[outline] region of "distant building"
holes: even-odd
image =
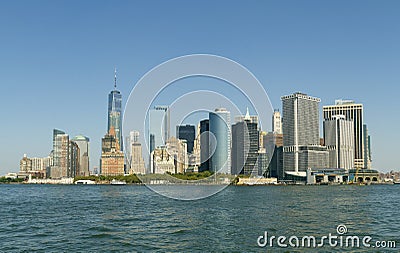
[[[275,134],[282,134],[282,124],[281,115],[279,111],[280,110],[274,110],[272,124],[272,132]]]
[[[258,156],[259,146],[259,141],[258,122],[252,122],[248,109],[246,115],[247,116],[243,117],[243,121],[235,123],[232,127],[232,174],[258,175],[258,169],[256,166]]]
[[[248,121],[250,121],[252,123],[257,123],[257,125],[259,121],[259,117],[256,115],[248,115],[249,116],[246,119]],[[239,116],[235,116],[235,123],[242,122],[245,120],[245,118],[247,115],[237,115]],[[247,110],[248,112],[248,109]]]
[[[151,153],[157,147],[165,145],[166,141],[170,138],[170,112],[168,106],[156,106],[149,110],[149,132],[150,150]]]
[[[79,169],[76,173],[77,176],[88,176],[90,175],[89,168],[89,141],[90,141],[88,137],[82,135],[78,135],[71,140],[78,145],[80,151],[79,162]]]
[[[184,173],[188,167],[188,161],[187,144],[186,140],[181,140],[174,137],[171,137],[171,138],[167,140],[166,147],[169,154],[173,157],[174,161],[175,169],[175,173]]]
[[[32,170],[32,160],[28,158],[26,154],[25,153],[23,157],[20,161],[20,172],[31,172]]]
[[[354,127],[354,168],[365,168],[364,163],[365,162],[364,157],[364,145],[363,112],[363,105],[349,100],[336,100],[334,105],[323,106],[323,116],[324,120],[332,120],[334,116],[339,115],[344,115],[346,120],[350,120],[353,121]]]
[[[159,146],[151,152],[150,159],[151,173],[158,174],[164,174],[168,172],[169,173],[173,174],[177,173],[174,157],[169,153],[166,147],[167,146]]]
[[[193,125],[180,125],[176,126],[176,136],[177,138],[182,140],[186,140],[187,144],[187,152],[189,153],[193,153],[194,144],[195,136],[195,126]]]
[[[124,175],[124,153],[120,149],[118,141],[116,137],[115,132],[112,126],[109,133],[105,135],[102,139],[102,150],[100,167],[101,175],[110,176]]]
[[[274,177],[280,179],[278,180],[283,180],[285,177],[283,166],[283,146],[275,146],[273,155],[272,156],[271,160],[268,167],[268,172],[270,177]]]
[[[144,161],[142,153],[142,146],[139,140],[139,132],[137,131],[131,131],[130,134],[130,138],[126,141],[129,145],[129,147],[126,151],[128,162],[129,170],[129,174],[146,174],[146,170]]]
[[[29,174],[36,177],[41,178],[42,178],[46,177],[47,171],[50,167],[52,163],[52,157],[48,156],[48,157],[41,158],[35,157],[29,158],[25,153],[23,157],[20,161],[20,169],[19,173],[21,174],[25,174],[25,175]]]
[[[319,105],[320,99],[312,97],[302,93],[294,93],[294,94],[282,97],[283,109],[283,163],[285,174],[288,172],[292,172],[296,173],[301,172],[305,173],[308,168],[328,168],[328,152],[326,147],[320,146],[319,127]]]
[[[123,150],[122,133],[122,97],[121,92],[117,90],[116,83],[116,72],[115,70],[114,83],[114,90],[111,91],[108,97],[108,125],[107,132],[108,132],[113,128],[117,139],[118,139],[119,146],[120,150]]]
[[[196,136],[194,140],[194,145],[192,154],[189,154],[189,167],[193,168],[194,173],[195,172],[197,172],[200,170],[201,160],[201,137],[200,124],[198,124],[197,127]]]
[[[215,172],[229,174],[231,173],[231,129],[230,112],[223,108],[218,108],[213,112],[209,113],[209,131],[215,135],[216,141],[216,146],[214,154],[211,157],[210,170]]]
[[[67,177],[74,177],[78,175],[79,175],[80,169],[80,150],[78,144],[71,140],[69,143],[69,164],[68,168]]]
[[[209,121],[210,120],[207,119],[200,121],[200,161],[201,163],[200,168],[200,172],[203,171],[210,170],[210,148],[209,125]]]
[[[271,177],[269,170],[268,171],[269,165],[269,157],[265,149],[263,148],[262,148],[258,150],[258,157],[255,168],[257,168],[258,172],[257,173],[258,176]]]
[[[330,120],[325,120],[323,124],[324,128],[324,138],[329,154],[329,168],[340,168],[348,170],[354,168],[354,128],[353,121],[349,120],[345,120],[345,116],[336,115]]]
[[[371,138],[368,132],[368,129],[366,124],[365,123],[363,127],[364,137],[364,168],[367,169],[371,169],[372,158],[371,155]]]
[[[69,135],[62,131],[54,128],[53,133],[53,164],[50,168],[50,177],[55,178],[70,177],[70,146]]]

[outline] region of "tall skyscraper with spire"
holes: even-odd
[[[115,134],[118,141],[119,147],[121,151],[123,150],[122,135],[122,99],[121,92],[117,90],[117,79],[116,70],[115,68],[114,83],[114,90],[111,91],[108,97],[108,123],[107,132],[110,132],[111,128],[114,128]]]

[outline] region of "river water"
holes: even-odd
[[[161,196],[144,186],[78,185],[10,185],[2,184],[0,188],[0,252],[344,252],[400,252],[400,185],[342,186],[260,186],[248,187],[230,186],[217,194],[204,199],[192,201],[175,200]],[[332,234],[338,236],[337,225],[345,225],[348,229],[346,235],[371,236],[370,247],[333,247],[326,242],[322,248],[298,247],[280,247],[276,241],[261,248],[256,241],[263,242],[264,238],[257,240],[267,232],[268,236],[295,236],[301,239],[304,235],[319,238]],[[396,241],[396,249],[383,249],[371,248],[376,241]],[[169,186],[181,191],[183,187],[213,187],[211,186]]]

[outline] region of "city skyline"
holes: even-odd
[[[95,9],[91,3],[79,3],[79,8],[72,8],[78,3],[66,3],[62,10],[51,3],[41,5],[26,3],[30,7],[21,10],[17,3],[7,2],[2,4],[0,19],[8,26],[0,27],[5,39],[3,43],[0,82],[7,93],[16,96],[6,96],[0,101],[0,105],[4,109],[1,137],[5,147],[0,158],[0,174],[18,170],[19,162],[24,153],[31,157],[47,157],[51,146],[51,132],[53,128],[67,129],[70,136],[84,135],[90,138],[90,168],[98,167],[101,150],[101,139],[104,135],[107,123],[104,117],[108,107],[104,102],[113,84],[113,70],[116,65],[119,73],[119,87],[125,103],[131,89],[138,79],[154,66],[168,59],[181,55],[200,52],[223,55],[245,65],[263,84],[275,108],[280,109],[280,96],[299,90],[321,98],[321,106],[333,104],[336,99],[352,99],[364,105],[365,117],[373,145],[373,167],[382,171],[398,170],[395,145],[400,136],[396,130],[399,120],[395,116],[400,103],[396,96],[398,89],[399,77],[396,73],[400,56],[398,2],[389,2],[384,5],[377,2],[343,2],[339,4],[306,1],[302,3],[266,3],[236,4],[213,3],[211,9],[205,4],[181,3],[178,9],[160,1],[159,6],[167,12],[153,13],[149,3],[129,3],[125,8],[101,3],[96,4]],[[219,24],[220,13],[228,9],[234,14],[223,24]],[[211,41],[199,34],[199,30],[215,35]],[[205,13],[211,18],[204,24],[198,22]],[[161,36],[165,43],[148,43]],[[200,10],[196,14],[189,11],[194,5]],[[382,119],[390,119],[389,124],[382,124]],[[354,9],[359,10],[356,19],[353,14]],[[162,24],[155,20],[166,20]],[[71,21],[70,16],[78,17]]]

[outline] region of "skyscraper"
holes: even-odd
[[[210,170],[210,154],[210,150],[209,123],[209,119],[205,119],[201,121],[200,122],[200,161],[201,163],[199,172]]]
[[[247,110],[246,116],[242,118],[244,120],[236,123],[232,127],[232,174],[258,175],[257,159],[259,154],[259,143],[258,122],[252,122],[248,109]]]
[[[78,145],[80,151],[79,164],[79,171],[77,171],[77,175],[82,176],[89,176],[89,141],[90,141],[88,137],[81,135],[79,135],[75,137],[71,140],[74,142]]]
[[[120,150],[123,150],[122,133],[122,97],[120,91],[117,90],[116,83],[116,71],[115,69],[114,84],[114,90],[111,91],[108,97],[108,125],[107,132],[109,132],[113,127],[114,129],[115,133],[117,140],[118,138],[119,146]]]
[[[330,120],[324,120],[324,140],[328,150],[329,154],[329,167],[334,168],[342,168],[348,170],[354,168],[354,130],[353,121],[349,120],[346,120],[344,115],[336,115]]]
[[[179,125],[177,126],[176,127],[176,135],[178,139],[185,140],[187,141],[187,151],[188,153],[192,153],[193,151],[195,136],[195,126],[193,125]]]
[[[189,155],[189,166],[192,167],[194,172],[198,172],[199,170],[201,171],[200,167],[201,163],[200,161],[201,157],[201,137],[200,124],[197,124],[197,128],[196,135],[194,142],[194,145],[192,154]]]
[[[130,134],[129,138],[127,139],[128,149],[125,153],[128,155],[127,160],[129,161],[128,164],[130,169],[129,170],[129,174],[146,174],[145,164],[144,161],[142,153],[142,146],[139,140],[139,135],[140,135],[138,131],[131,131]]]
[[[223,108],[218,108],[213,112],[209,113],[209,131],[215,135],[216,141],[216,146],[215,151],[210,160],[210,169],[215,172],[230,174],[231,172],[231,131],[230,112]]]
[[[187,143],[185,139],[181,140],[174,137],[172,137],[167,140],[166,145],[168,153],[171,155],[174,161],[175,169],[175,173],[184,173],[188,167],[188,160]]]
[[[53,166],[51,166],[50,171],[50,177],[55,178],[68,177],[69,175],[69,165],[70,167],[69,160],[69,152],[70,154],[69,145],[69,135],[62,131],[54,128],[53,133]]]
[[[363,127],[364,137],[364,168],[369,169],[371,168],[371,164],[372,160],[371,155],[371,140],[370,136],[368,132],[368,129],[366,124],[365,123]]]
[[[78,144],[71,140],[69,142],[69,164],[68,168],[67,177],[73,177],[77,176],[80,170],[80,150]]]
[[[324,120],[331,120],[336,115],[344,115],[346,120],[350,120],[354,122],[354,168],[364,168],[364,145],[363,122],[363,105],[350,100],[336,100],[334,105],[323,106],[323,116]]]
[[[112,126],[110,130],[102,139],[102,150],[100,168],[102,175],[109,176],[124,175],[124,153],[120,150],[120,146],[113,127]]]
[[[281,115],[279,111],[280,110],[274,110],[272,124],[272,130],[274,134],[282,134],[282,124]]]
[[[319,105],[320,99],[312,97],[302,93],[294,93],[294,94],[282,97],[283,109],[283,142],[284,146],[283,151],[283,160],[285,173],[289,171],[297,173],[301,171],[304,172],[309,168],[328,168],[328,154],[326,147],[320,146],[319,127]]]
[[[170,136],[170,114],[168,106],[155,106],[154,108],[149,110],[149,131],[150,153],[156,148],[160,146],[164,146],[166,142]]]

